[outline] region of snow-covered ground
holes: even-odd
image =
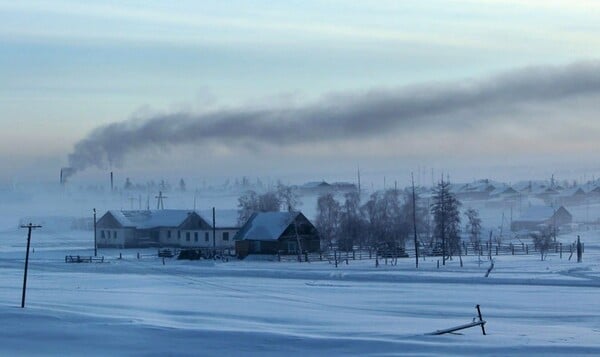
[[[437,270],[437,259],[427,258],[416,271],[412,258],[400,260],[396,266],[382,264],[377,269],[372,260],[351,261],[336,268],[328,262],[284,263],[261,261],[181,261],[148,257],[138,260],[136,250],[124,250],[119,261],[119,250],[100,250],[99,254],[106,257],[106,263],[66,264],[63,257],[68,254],[91,255],[91,231],[46,232],[42,229],[33,233],[26,308],[20,308],[26,230],[9,229],[1,233],[0,252],[0,311],[3,327],[0,333],[0,355],[7,355],[261,355],[483,355],[600,355],[600,232],[592,231],[581,235],[586,247],[583,264],[552,253],[543,263],[538,255],[495,257],[495,267],[488,278],[483,277],[490,263],[473,256],[463,257],[464,267],[455,259]],[[454,335],[430,336],[429,332],[469,322],[476,316],[475,304],[481,305],[488,335],[484,337],[478,327]],[[562,241],[569,242],[575,237],[563,236]]]

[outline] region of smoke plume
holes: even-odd
[[[176,113],[114,123],[95,129],[86,137],[77,143],[69,157],[69,164],[76,172],[92,166],[103,168],[110,164],[117,166],[122,164],[127,155],[152,146],[165,147],[182,144],[195,144],[202,145],[215,142],[252,147],[263,145],[280,146],[345,139],[358,139],[376,136],[395,130],[414,130],[436,126],[458,129],[475,125],[486,125],[486,118],[518,112],[524,107],[534,105],[549,105],[559,100],[580,96],[600,94],[600,62],[581,62],[565,66],[538,66],[508,72],[478,80],[473,80],[415,85],[394,89],[373,90],[360,93],[341,93],[328,95],[315,102],[303,106],[284,108],[273,106],[269,108],[256,108],[242,107],[199,114],[187,113]]]

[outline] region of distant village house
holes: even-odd
[[[557,208],[549,206],[531,206],[525,210],[519,219],[513,221],[511,227],[511,231],[531,231],[542,230],[546,228],[554,227],[557,228],[563,225],[572,223],[573,218],[570,212],[567,211],[565,207],[561,206]]]

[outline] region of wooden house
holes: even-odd
[[[242,226],[234,238],[236,246],[236,252],[241,259],[250,254],[297,254],[299,251],[304,252],[318,252],[320,249],[320,237],[314,225],[300,212],[260,212],[252,215],[243,227]]]

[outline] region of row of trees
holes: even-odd
[[[327,193],[320,196],[317,203],[317,216],[315,222],[323,240],[328,244],[336,243],[339,250],[348,250],[355,246],[377,249],[392,249],[404,246],[406,240],[411,238],[415,231],[415,224],[421,247],[426,247],[435,254],[442,254],[444,264],[447,257],[460,253],[461,227],[460,201],[450,192],[450,183],[442,181],[434,189],[431,204],[427,204],[416,195],[413,203],[412,193],[395,189],[375,193],[370,196],[368,201],[362,204],[358,192],[350,192],[345,194],[342,202],[338,202],[333,194]],[[480,244],[481,229],[481,220],[477,211],[470,208],[464,213],[467,219],[466,230],[472,243],[477,246]]]
[[[315,224],[323,240],[328,244],[337,243],[338,248],[342,250],[352,249],[353,246],[368,247],[378,249],[384,248],[391,249],[404,246],[405,242],[413,232],[413,206],[411,197],[399,190],[394,189],[385,191],[373,193],[367,202],[362,205],[358,192],[345,193],[343,202],[339,203],[331,193],[324,194],[319,197],[317,203],[317,215]],[[427,208],[417,205],[417,231],[422,233],[426,231],[427,225],[424,219],[427,215]]]

